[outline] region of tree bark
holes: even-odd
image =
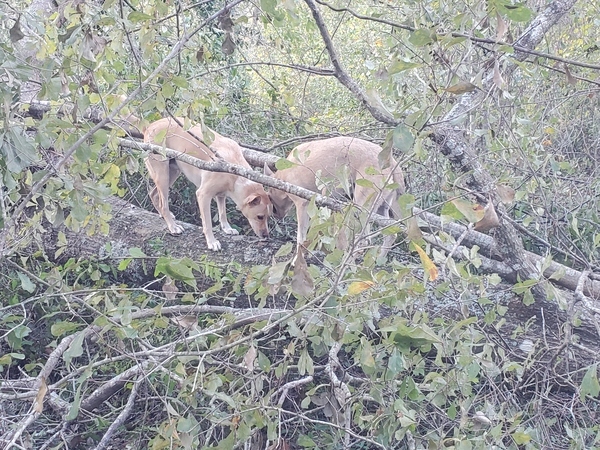
[[[271,264],[273,256],[284,242],[276,240],[261,241],[254,235],[248,225],[245,229],[249,235],[222,235],[220,240],[224,249],[218,253],[208,249],[205,238],[200,227],[191,224],[180,222],[185,227],[185,232],[177,237],[168,233],[164,220],[157,214],[144,210],[116,197],[110,197],[107,201],[111,204],[113,217],[110,221],[110,230],[108,235],[88,235],[85,231],[73,232],[62,226],[57,229],[49,228],[47,238],[43,242],[46,254],[52,256],[60,248],[58,244],[58,232],[62,231],[66,236],[68,244],[56,262],[60,263],[69,258],[100,259],[116,269],[123,259],[131,257],[129,249],[139,247],[149,258],[133,260],[124,272],[119,274],[120,280],[135,286],[141,286],[155,279],[154,270],[157,257],[168,255],[177,258],[187,257],[197,261],[201,255],[207,255],[210,262],[223,265],[235,262],[247,267]],[[199,287],[202,287],[203,278],[199,277]],[[105,250],[109,243],[110,251]],[[215,230],[216,234],[220,234],[220,230]]]

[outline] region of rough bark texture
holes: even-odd
[[[253,235],[249,226],[244,228],[249,234],[236,236],[224,235],[217,229],[215,230],[223,246],[223,251],[215,252],[208,249],[205,238],[200,227],[181,222],[186,230],[182,235],[176,236],[169,234],[164,221],[158,214],[144,210],[118,198],[113,197],[108,200],[112,205],[113,217],[110,222],[110,233],[106,236],[97,234],[90,236],[84,232],[74,233],[61,226],[60,230],[51,230],[44,242],[47,255],[53,255],[57,249],[58,231],[64,232],[69,244],[66,250],[60,257],[60,261],[70,258],[101,258],[116,268],[122,260],[130,256],[129,249],[136,247],[141,249],[147,256],[154,257],[168,255],[179,258],[186,257],[198,260],[200,256],[206,254],[213,263],[226,264],[234,261],[244,266],[263,264],[270,264],[273,256],[283,243],[276,240],[262,241]],[[154,279],[155,259],[150,258],[142,260],[134,260],[122,275],[124,281],[131,285],[142,285]],[[106,247],[110,243],[111,252],[107,254]]]

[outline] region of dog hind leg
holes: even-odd
[[[169,230],[173,234],[181,234],[184,228],[176,224],[174,215],[170,212],[168,200],[169,190],[179,175],[180,171],[176,164],[172,164],[170,160],[160,160],[158,156],[151,155],[146,159],[145,163],[151,178],[153,179],[155,186],[149,194],[151,201],[156,209],[165,221]]]

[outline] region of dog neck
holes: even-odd
[[[236,178],[233,187],[232,194],[230,197],[235,203],[237,208],[241,210],[245,200],[249,194],[255,191],[256,183],[240,176]]]

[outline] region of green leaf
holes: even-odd
[[[467,200],[460,198],[456,198],[450,201],[462,215],[467,220],[472,223],[476,223],[483,218],[483,210],[478,210],[476,205]]]
[[[0,366],[10,365],[12,363],[13,359],[19,360],[23,360],[25,357],[25,355],[20,353],[8,353],[0,357]]]
[[[182,281],[191,286],[196,288],[196,280],[193,274],[192,269],[198,270],[197,265],[187,258],[179,259],[174,259],[167,257],[162,257],[157,260],[157,263],[155,269],[155,276],[162,274],[168,275],[172,278],[176,280]]]
[[[274,256],[274,258],[278,258],[284,256],[286,256],[290,254],[294,246],[293,242],[288,242],[281,247]]]
[[[278,170],[282,170],[296,166],[297,164],[287,159],[282,158],[278,160],[275,164],[276,169]]]
[[[388,363],[388,369],[395,375],[401,372],[404,368],[405,364],[402,356],[398,349],[394,348],[389,358]]]
[[[409,127],[404,124],[399,124],[393,131],[393,146],[400,151],[407,152],[411,150],[414,143],[414,137]]]
[[[297,444],[305,448],[315,448],[318,446],[317,445],[313,439],[307,435],[303,434],[302,434],[298,437],[297,442]]]
[[[211,449],[216,450],[230,450],[234,448],[235,444],[235,432],[232,431],[227,437],[218,443],[218,445],[209,447],[207,446],[202,447],[202,450],[207,450]]]
[[[289,262],[285,261],[274,264],[269,270],[269,277],[267,283],[273,285],[280,283],[283,278],[287,272],[289,266]]]
[[[600,393],[600,384],[598,379],[597,368],[597,364],[593,364],[595,365],[590,366],[587,371],[582,380],[580,388],[580,398],[583,403],[585,397],[589,395],[592,397],[597,397]]]
[[[314,366],[313,361],[308,352],[306,348],[301,352],[298,362],[298,371],[301,376],[308,372],[309,376],[314,374]]]
[[[362,187],[369,188],[373,188],[374,186],[373,182],[369,180],[362,178],[355,180],[355,184]]]
[[[441,342],[437,335],[428,327],[423,324],[419,326],[410,327],[402,323],[397,324],[382,328],[382,331],[391,331],[392,333],[393,341],[401,347],[415,346],[417,347],[428,344],[439,343]]]
[[[394,74],[408,70],[412,70],[413,69],[421,66],[421,64],[419,63],[414,63],[400,60],[396,60],[398,61],[393,62],[389,68],[388,71],[389,75]]]
[[[411,33],[409,40],[413,45],[418,46],[424,46],[433,42],[435,35],[430,30],[426,29],[418,29]]]
[[[176,86],[184,89],[189,87],[189,83],[187,79],[183,77],[179,76],[174,76],[171,81]]]
[[[140,22],[150,20],[152,20],[152,16],[149,15],[145,13],[138,11],[132,11],[128,16],[128,20],[132,22]]]
[[[148,256],[139,248],[135,247],[129,249],[129,254],[134,258],[145,258]]]
[[[8,171],[17,173],[27,167],[31,164],[39,160],[36,148],[26,134],[24,128],[11,125],[4,137],[4,142],[0,142],[0,156],[4,156],[6,167]]]
[[[78,329],[81,325],[77,323],[68,321],[60,321],[52,324],[51,329],[51,334],[56,337],[59,337],[72,331]]]
[[[363,368],[371,368],[369,369],[375,368],[375,360],[373,354],[373,349],[370,343],[367,341],[363,343],[361,351],[360,358],[360,362]]]
[[[516,432],[511,435],[517,445],[521,445],[529,443],[531,441],[531,437],[528,433],[517,431],[519,432]]]
[[[463,214],[459,211],[457,207],[451,202],[447,202],[443,204],[440,215],[443,217],[445,217],[456,220],[459,220],[464,218]]]
[[[75,338],[71,343],[68,348],[63,355],[63,359],[67,365],[70,365],[72,359],[81,356],[83,353],[83,344],[85,337],[85,333],[79,332]]]
[[[21,282],[21,288],[30,293],[32,293],[36,290],[36,286],[26,274],[19,272],[18,271],[18,276]]]
[[[260,3],[261,9],[266,13],[272,15],[276,15],[277,0],[261,0]]]
[[[510,19],[517,22],[529,22],[533,16],[533,11],[527,7],[522,4],[517,4],[513,5],[506,5],[500,8],[501,12],[505,14]]]

